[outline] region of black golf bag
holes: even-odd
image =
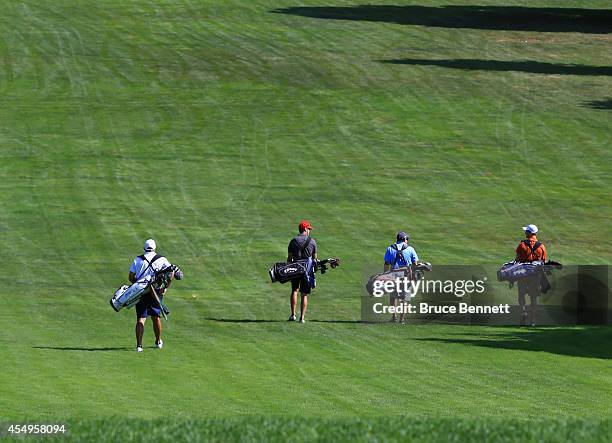
[[[278,282],[283,284],[291,280],[304,277],[312,266],[312,260],[311,258],[294,261],[296,262],[276,262],[269,270],[269,274],[272,282]]]
[[[283,284],[291,280],[306,277],[314,278],[314,273],[319,271],[322,275],[328,270],[327,265],[330,265],[332,269],[340,265],[340,259],[336,258],[331,258],[320,260],[316,260],[312,258],[308,258],[306,259],[299,260],[292,262],[276,262],[269,270],[269,275],[272,282],[278,282]]]

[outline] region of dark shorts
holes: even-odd
[[[392,302],[395,300],[403,301],[406,299],[406,295],[403,293],[391,292],[393,293],[389,293],[390,297],[390,301]]]
[[[150,294],[143,296],[142,298],[135,306],[137,318],[147,318],[148,316],[157,317],[161,317],[161,310],[157,304],[157,303]],[[163,301],[163,296],[159,299]]]
[[[518,290],[519,297],[527,295],[531,297],[536,297],[541,295],[540,286],[540,275],[536,274],[520,280],[517,282]]]
[[[311,293],[311,289],[305,277],[302,278],[293,280],[291,280],[292,290],[292,292],[298,290],[299,288],[299,292],[300,292],[304,294],[309,294]]]

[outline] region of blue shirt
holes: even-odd
[[[407,265],[414,264],[418,261],[418,257],[415,249],[411,246],[407,246],[402,252],[404,259],[399,258],[397,263],[394,265],[396,256],[398,252],[394,249],[393,245],[388,247],[384,257],[385,262],[392,265],[392,269],[397,269],[398,267]],[[401,249],[406,243],[400,242],[396,244],[397,248],[401,250]]]

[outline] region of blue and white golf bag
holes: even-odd
[[[524,263],[517,262],[513,262],[504,263],[497,273],[498,281],[507,281],[512,283],[530,276],[541,273],[543,271],[544,261],[536,261]]]

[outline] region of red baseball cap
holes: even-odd
[[[314,229],[308,220],[302,220],[299,224],[299,229],[300,231],[304,231],[306,229],[310,229],[310,230]]]

